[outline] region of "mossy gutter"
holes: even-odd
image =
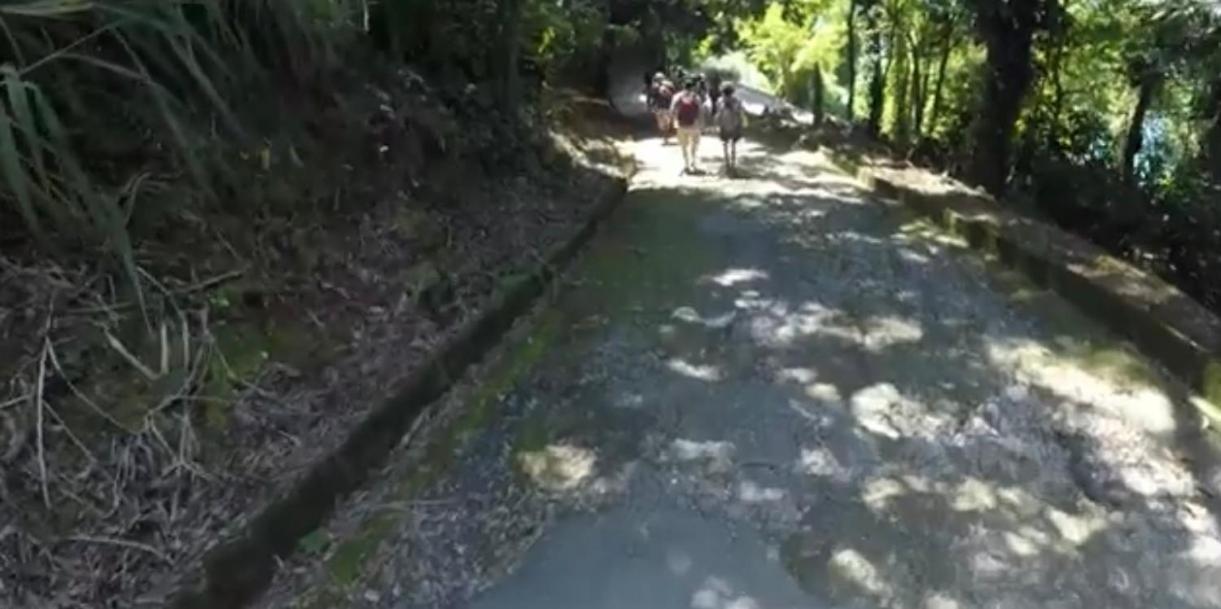
[[[271,581],[278,562],[298,548],[299,541],[324,524],[339,501],[360,487],[374,470],[379,467],[425,408],[442,396],[467,369],[481,360],[497,343],[519,317],[526,313],[560,270],[566,267],[626,194],[626,180],[616,179],[601,193],[587,221],[571,238],[551,251],[539,268],[501,291],[482,314],[466,325],[413,373],[393,397],[373,409],[334,452],[318,460],[287,492],[263,507],[242,529],[210,550],[185,573],[168,605],[175,609],[234,609],[250,603]]]
[[[856,173],[862,183],[885,201],[901,204],[965,241],[967,246],[1025,275],[1040,286],[1052,290],[1086,314],[1132,342],[1143,352],[1188,384],[1197,394],[1187,400],[1213,428],[1221,428],[1221,346],[1221,319],[1169,284],[1106,254],[1097,247],[1063,231],[1013,214],[988,197],[960,192],[931,192],[886,171],[865,167]]]

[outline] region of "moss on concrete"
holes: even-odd
[[[1221,360],[1214,359],[1210,359],[1204,369],[1202,376],[1202,391],[1203,397],[1214,404],[1221,404]]]
[[[437,480],[454,464],[455,457],[472,437],[492,422],[499,399],[527,374],[561,336],[562,320],[556,313],[549,311],[531,327],[528,333],[516,342],[490,366],[480,383],[468,400],[463,413],[433,435],[418,466],[396,480],[382,482],[393,489],[387,495],[391,501],[408,501]],[[304,605],[310,609],[324,609],[336,606],[369,571],[370,562],[376,555],[381,543],[392,535],[404,517],[402,510],[381,510],[370,515],[360,523],[354,532],[335,544],[325,563],[325,569],[328,579],[315,588],[313,599]]]
[[[593,285],[594,289],[582,290],[580,295],[590,306],[576,308],[622,313],[638,304],[635,300],[649,294],[650,301],[657,301],[656,295],[680,296],[692,290],[700,277],[716,269],[714,251],[709,248],[709,240],[698,233],[698,220],[709,211],[709,198],[699,194],[682,195],[669,191],[640,191],[634,193],[625,207],[611,223],[606,232],[577,268],[575,274],[579,281]]]
[[[1101,345],[1092,341],[1061,337],[1057,342],[1060,348],[1059,355],[1076,364],[1081,368],[1103,378],[1125,385],[1134,385],[1157,386],[1161,384],[1159,377],[1152,367],[1138,355],[1130,350],[1115,346]]]
[[[540,451],[551,441],[552,435],[547,424],[547,417],[537,414],[528,418],[522,423],[513,443],[512,449],[515,462],[522,454]]]
[[[326,563],[326,569],[335,585],[345,588],[356,582],[364,571],[364,565],[375,553],[383,540],[390,535],[401,518],[398,514],[388,511],[383,511],[374,514],[364,521],[355,535],[337,545]]]

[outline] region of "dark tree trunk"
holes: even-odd
[[[825,116],[825,86],[821,66],[820,64],[815,64],[814,69],[812,88],[812,98],[813,116],[814,123],[817,127],[822,124]]]
[[[364,8],[366,32],[373,40],[376,47],[389,54],[397,60],[408,60],[416,58],[427,58],[433,44],[430,30],[426,25],[434,22],[434,7],[432,2],[425,0],[369,0]]]
[[[1207,109],[1209,125],[1205,135],[1204,149],[1206,156],[1206,173],[1214,183],[1221,184],[1221,77],[1212,82],[1212,89]]]
[[[1063,69],[1070,42],[1069,38],[1073,33],[1072,28],[1065,27],[1062,20],[1057,20],[1057,24],[1051,29],[1048,73],[1052,89],[1052,109],[1047,130],[1047,140],[1045,147],[1056,154],[1061,154],[1062,148],[1059,134],[1063,112],[1067,96],[1063,80]],[[1060,13],[1066,13],[1072,0],[1059,0],[1059,9]]]
[[[1004,0],[985,0],[978,9],[977,24],[987,49],[984,83],[972,139],[974,147],[969,174],[973,180],[994,195],[1003,194],[1007,182],[1012,134],[1025,97],[1033,80],[1032,43],[1044,2],[1053,0],[1027,0],[1020,2],[1008,2]]]
[[[881,121],[884,109],[885,77],[881,57],[879,56],[873,59],[871,78],[869,89],[870,95],[869,105],[868,128],[870,133],[875,136],[880,134]]]
[[[846,111],[846,120],[850,126],[854,120],[855,92],[857,76],[857,40],[855,28],[855,20],[858,0],[850,0],[847,21],[847,45],[848,95]]]
[[[890,71],[895,81],[890,85],[894,93],[895,110],[894,114],[893,135],[896,148],[905,154],[911,143],[912,106],[911,62],[915,60],[910,39],[905,31],[906,24],[893,16],[890,34]]]
[[[507,116],[515,116],[520,92],[520,75],[519,70],[520,48],[518,41],[520,34],[521,0],[498,0],[497,15],[500,28],[497,44],[495,48],[497,53],[492,62],[494,68],[493,75],[496,80],[499,109]]]
[[[874,136],[879,136],[884,106],[885,84],[886,72],[883,65],[882,48],[882,33],[878,28],[876,13],[870,9],[867,19],[869,30],[869,47],[868,51],[871,61],[871,78],[869,86],[869,104],[868,127],[869,133]]]
[[[1149,69],[1140,79],[1137,102],[1128,126],[1122,153],[1121,175],[1124,181],[1130,184],[1134,183],[1134,167],[1135,159],[1143,144],[1143,129],[1146,115],[1157,89],[1159,77]]]
[[[929,130],[935,128],[939,117],[941,108],[944,82],[949,58],[953,48],[952,26],[948,26],[944,38],[944,44],[938,65],[931,106],[928,117],[928,122]]]
[[[911,96],[912,112],[912,119],[911,126],[913,142],[919,142],[921,135],[926,101],[927,71],[922,68],[922,53],[920,47],[913,42],[912,47],[912,74],[911,78],[912,90]]]
[[[893,135],[895,144],[900,151],[906,152],[910,144],[911,106],[911,89],[909,64],[912,60],[911,49],[906,35],[900,34],[891,38],[891,50],[892,56],[890,64],[893,75],[894,114]],[[896,29],[900,26],[896,23]]]

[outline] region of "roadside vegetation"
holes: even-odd
[[[757,14],[732,17],[733,28],[702,40],[701,51],[714,56],[727,49],[743,49],[779,93],[821,117],[883,139],[898,156],[942,170],[1005,198],[1005,203],[1049,219],[1166,278],[1214,310],[1221,310],[1221,215],[1221,79],[1221,13],[1214,3],[1194,0],[1033,0],[1025,3],[996,0],[795,0],[769,3]]]
[[[0,517],[0,605],[16,607],[131,607],[138,601],[157,604],[200,553],[343,437],[367,409],[386,397],[434,346],[584,221],[590,198],[618,168],[614,150],[596,132],[572,127],[600,106],[558,86],[596,88],[593,66],[603,51],[606,11],[591,4],[569,10],[553,3],[522,0],[414,2],[346,0],[27,0],[0,3]]]

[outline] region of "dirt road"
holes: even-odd
[[[642,168],[623,206],[573,270],[557,301],[506,354],[488,416],[458,436],[447,472],[424,487],[377,536],[378,549],[347,575],[340,596],[352,607],[475,607],[481,609],[764,609],[804,607],[967,608],[1221,608],[1221,534],[1208,502],[1221,491],[1214,446],[1182,403],[1186,392],[1119,341],[1054,297],[958,251],[938,233],[870,199],[857,184],[813,152],[770,154],[752,145],[743,152],[748,178],[680,177],[678,150],[653,140],[634,144]]]

